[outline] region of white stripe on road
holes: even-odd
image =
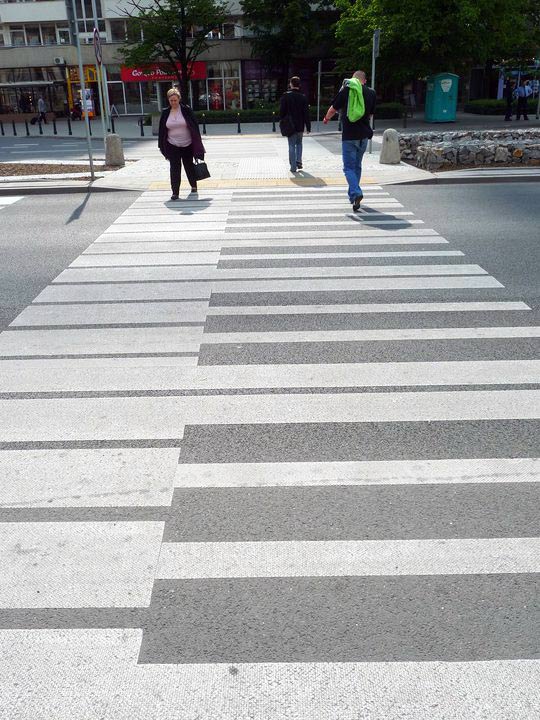
[[[208,308],[207,315],[218,316],[251,315],[345,314],[378,313],[450,312],[477,312],[500,311],[527,311],[532,308],[522,302],[501,301],[487,302],[464,302],[376,303],[348,305],[343,304],[327,305],[269,305],[247,306],[238,305],[232,306],[216,306]]]
[[[468,459],[312,462],[219,463],[179,464],[174,483],[176,487],[274,487],[354,485],[403,485],[521,483],[540,482],[540,458],[495,458],[477,459]]]
[[[176,280],[199,280],[218,281],[244,279],[249,280],[275,278],[292,281],[296,278],[333,278],[338,277],[351,278],[393,276],[441,276],[486,275],[487,271],[475,264],[461,264],[409,265],[324,266],[288,267],[228,268],[212,268],[207,265],[174,267],[166,266],[124,268],[120,267],[88,268],[69,268],[58,275],[53,283],[82,283],[130,281],[134,282]]]
[[[489,276],[472,276],[468,277],[434,277],[349,279],[345,278],[278,280],[208,282],[130,283],[106,284],[108,283],[54,285],[48,286],[33,302],[85,302],[127,300],[131,301],[144,300],[175,300],[193,298],[209,298],[211,293],[272,292],[292,292],[337,291],[353,290],[388,291],[395,290],[497,288],[503,287],[498,281]]]
[[[160,367],[132,367],[128,374],[122,365],[117,366],[88,368],[85,358],[77,362],[59,360],[42,365],[37,373],[35,365],[27,360],[13,360],[0,362],[0,386],[6,392],[127,391],[218,390],[229,389],[238,390],[280,388],[333,388],[370,387],[540,384],[540,360],[428,362],[314,364],[278,365],[235,365],[233,374],[230,366],[215,365],[180,369],[168,359],[163,359]]]
[[[464,662],[449,661],[367,662],[272,662],[238,663],[234,647],[229,662],[210,663],[138,664],[143,633],[141,629],[100,629],[79,629],[0,630],[0,677],[5,707],[21,708],[21,688],[24,688],[24,713],[27,718],[52,718],[60,720],[89,717],[89,701],[92,708],[106,708],[106,717],[124,720],[128,718],[220,720],[356,720],[360,718],[374,720],[478,720],[534,720],[540,703],[540,660],[519,659]]]
[[[433,575],[516,573],[540,573],[540,538],[457,539],[334,541],[197,542],[162,543],[156,579],[235,578],[260,577],[307,577]]]
[[[538,419],[540,415],[540,390],[460,391],[445,392],[393,392],[390,400],[387,393],[331,393],[181,396],[41,399],[18,399],[0,400],[0,442],[51,442],[73,440],[166,439],[182,438],[185,425],[214,425],[245,424],[398,422]]]
[[[412,340],[424,341],[431,340],[483,339],[496,338],[516,338],[520,337],[533,338],[540,337],[540,326],[504,327],[421,328],[372,329],[329,331],[291,331],[210,333],[206,332],[203,337],[202,344],[223,344],[274,343],[327,342],[357,342],[370,341],[393,342]]]

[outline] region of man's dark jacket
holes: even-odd
[[[289,115],[291,116],[296,132],[303,132],[305,127],[308,133],[311,131],[311,124],[309,114],[309,108],[306,96],[297,89],[292,89],[284,94],[281,99],[280,106],[280,120]]]
[[[190,107],[180,102],[180,108],[191,134],[192,142],[193,156],[198,159],[204,159],[205,149],[202,141],[197,119]],[[168,132],[166,124],[171,108],[164,109],[160,118],[158,138],[158,146],[161,153],[167,158],[167,152],[168,144],[167,140]]]

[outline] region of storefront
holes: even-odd
[[[37,112],[37,104],[39,97],[43,97],[49,110],[61,115],[66,111],[67,103],[67,85],[63,67],[46,67],[42,68],[0,68],[0,114],[13,114]]]
[[[106,67],[107,84],[111,109],[119,115],[142,114],[157,112],[167,105],[166,93],[177,80],[176,75],[171,74],[169,66],[162,64],[155,64],[144,67],[133,68],[111,65]],[[188,103],[196,110],[242,109],[242,82],[240,61],[207,63],[203,61],[195,61],[192,66]]]

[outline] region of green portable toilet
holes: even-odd
[[[459,76],[451,73],[441,73],[427,77],[427,81],[425,111],[425,121],[430,122],[453,122],[456,118],[456,114]]]

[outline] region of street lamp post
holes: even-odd
[[[88,154],[91,180],[95,181],[95,175],[93,159],[93,154],[90,136],[90,128],[86,96],[86,86],[84,74],[84,69],[78,27],[76,11],[75,0],[71,0],[72,24],[72,31],[74,38],[77,52],[79,71],[79,82],[81,89],[83,111]]]

